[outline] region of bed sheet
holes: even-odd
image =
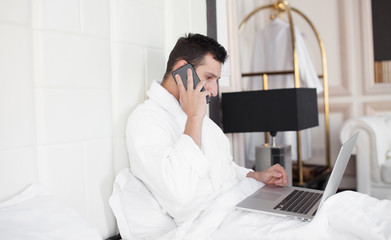
[[[236,209],[235,205],[258,189],[262,184],[251,179],[245,179],[214,200],[198,214],[184,223],[174,230],[159,238],[160,240],[167,239],[204,239],[219,240],[240,239],[244,240],[259,239],[351,239],[391,239],[391,200],[378,200],[367,195],[351,191],[347,191],[336,194],[328,199],[311,222],[303,222],[298,220],[258,213],[254,213]]]

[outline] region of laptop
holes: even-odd
[[[236,206],[239,209],[249,211],[258,212],[282,216],[292,218],[299,219],[303,221],[311,221],[326,199],[335,194],[337,190],[351,155],[353,148],[358,137],[358,132],[342,145],[330,176],[326,187],[324,191],[298,187],[285,186],[281,187],[273,185],[266,185],[245,199]]]

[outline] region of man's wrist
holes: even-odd
[[[204,119],[196,116],[192,116],[194,117],[188,117],[185,128],[184,133],[185,134],[190,136],[199,147],[201,147],[201,143],[202,125],[202,120]]]
[[[190,115],[192,116],[187,116],[188,121],[195,121],[195,122],[199,121],[201,122],[203,120],[204,116],[200,115]]]
[[[262,172],[254,172],[250,171],[252,172],[248,172],[247,177],[252,178],[258,181],[261,181],[262,182],[261,178],[262,179],[261,175],[262,177]]]
[[[255,172],[251,171],[247,173],[246,177],[257,179],[255,177]]]

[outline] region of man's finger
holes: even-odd
[[[186,91],[186,90],[185,86],[184,86],[181,78],[179,74],[176,74],[175,77],[178,87],[180,93],[181,92]]]
[[[274,184],[280,186],[284,186],[285,185],[283,181],[283,179],[279,179],[275,181]]]
[[[281,178],[282,178],[283,174],[281,172],[274,170],[273,169],[270,173],[270,176],[278,179]]]
[[[194,88],[193,77],[191,69],[189,68],[187,71],[187,87],[188,91],[189,89],[193,89]]]
[[[274,164],[272,167],[273,169],[281,171],[283,169],[284,169],[281,165],[277,163],[278,164]]]
[[[207,90],[203,91],[202,93],[205,97],[206,99],[206,95],[207,96],[211,97],[211,92]]]
[[[274,170],[279,171],[281,173],[282,177],[284,183],[288,183],[288,176],[286,171],[280,164],[276,164],[274,165],[273,166]]]
[[[196,91],[201,91],[204,86],[206,83],[204,81],[200,81],[197,85],[196,87]]]

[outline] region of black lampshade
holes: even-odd
[[[292,131],[297,131],[313,127],[318,125],[318,117],[317,96],[316,89],[312,88],[290,88],[286,89],[278,89],[254,91],[249,91],[226,93],[222,93],[222,121],[224,133],[247,132],[269,132]]]

